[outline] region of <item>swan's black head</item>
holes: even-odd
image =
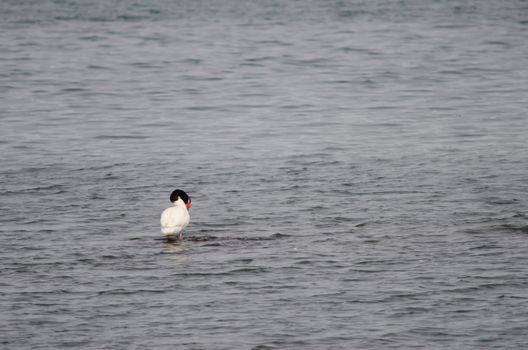
[[[177,189],[173,191],[170,196],[170,201],[173,203],[177,201],[179,197],[185,203],[188,209],[189,208],[191,207],[191,199],[183,190]]]

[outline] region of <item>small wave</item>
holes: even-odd
[[[229,276],[260,273],[268,272],[270,268],[255,266],[257,267],[248,267],[236,268],[231,270],[221,271],[213,271],[209,272],[205,271],[197,272],[189,272],[177,273],[172,276],[187,277],[207,277],[212,276],[216,277],[221,276]]]
[[[151,289],[146,289],[134,290],[119,288],[120,289],[116,289],[100,291],[96,294],[101,295],[126,295],[144,293],[165,293],[166,291],[167,290]]]
[[[117,163],[101,165],[94,165],[72,169],[72,171],[84,172],[89,171],[96,171],[100,170],[111,169],[117,167],[122,167],[130,164],[128,163],[123,162],[119,162]]]
[[[185,237],[185,240],[195,242],[199,242],[222,241],[266,241],[280,239],[290,237],[290,235],[279,233],[268,236],[254,237],[249,237],[227,236],[223,237],[213,236],[203,235],[205,236],[189,236]]]
[[[225,236],[203,235],[186,235],[183,242],[202,242],[209,243],[219,242],[240,241],[269,241],[291,237],[289,234],[276,233],[269,236],[246,237],[240,236]],[[183,241],[176,240],[170,237],[157,237],[153,240],[168,243],[175,243],[177,244]],[[133,237],[129,240],[141,240],[141,237]],[[215,245],[221,245],[219,243]]]
[[[481,250],[489,250],[499,249],[503,248],[495,244],[483,244],[473,247],[469,248],[470,251]]]
[[[510,231],[511,231],[523,233],[528,233],[528,225],[524,225],[520,226],[511,224],[504,224],[499,227]]]
[[[503,205],[518,204],[519,202],[519,200],[515,198],[510,198],[512,199],[507,198],[493,197],[489,197],[485,199],[485,200],[487,204],[496,205]]]
[[[53,185],[41,186],[34,187],[28,188],[24,188],[17,190],[10,190],[2,192],[0,192],[3,195],[20,194],[25,193],[23,194],[28,194],[39,193],[44,192],[55,191],[54,194],[58,194],[66,192],[64,189],[64,185],[60,184],[51,184]]]
[[[137,135],[125,135],[121,134],[123,135],[103,135],[95,136],[94,139],[103,140],[109,139],[113,140],[126,139],[147,139],[148,137],[149,136]]]
[[[277,348],[273,346],[269,346],[264,344],[260,344],[256,346],[251,349],[252,350],[272,350]]]
[[[513,224],[505,223],[507,224],[493,225],[487,225],[480,227],[473,227],[464,229],[463,232],[470,234],[477,234],[497,232],[501,232],[520,233],[524,234],[528,233],[528,225],[517,224]]]
[[[87,35],[79,37],[79,40],[88,41],[100,41],[106,39],[106,38],[101,36],[95,35]]]

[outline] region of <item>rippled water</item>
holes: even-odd
[[[528,44],[528,2],[519,0],[503,1],[187,1],[5,1],[0,2],[0,209],[0,347],[7,349],[371,349],[394,348],[461,349],[519,349],[528,347],[528,173]],[[159,230],[159,217],[173,188],[183,188],[192,198],[191,221],[182,244],[164,243]]]

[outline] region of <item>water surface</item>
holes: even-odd
[[[523,1],[239,1],[42,1],[1,1],[0,6],[0,154],[0,345],[6,349],[389,349],[519,349],[527,347],[528,301],[528,200],[528,123],[527,4]],[[159,232],[159,216],[174,188],[183,188],[192,198],[191,221],[182,244],[164,243]]]

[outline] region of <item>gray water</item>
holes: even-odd
[[[1,349],[517,349],[528,348],[528,43],[528,2],[520,0],[492,1],[327,1],[159,0],[145,1],[5,0],[0,2],[0,344]],[[169,193],[180,187],[192,197],[191,221],[183,243],[166,243],[159,232],[159,215],[169,204]]]

